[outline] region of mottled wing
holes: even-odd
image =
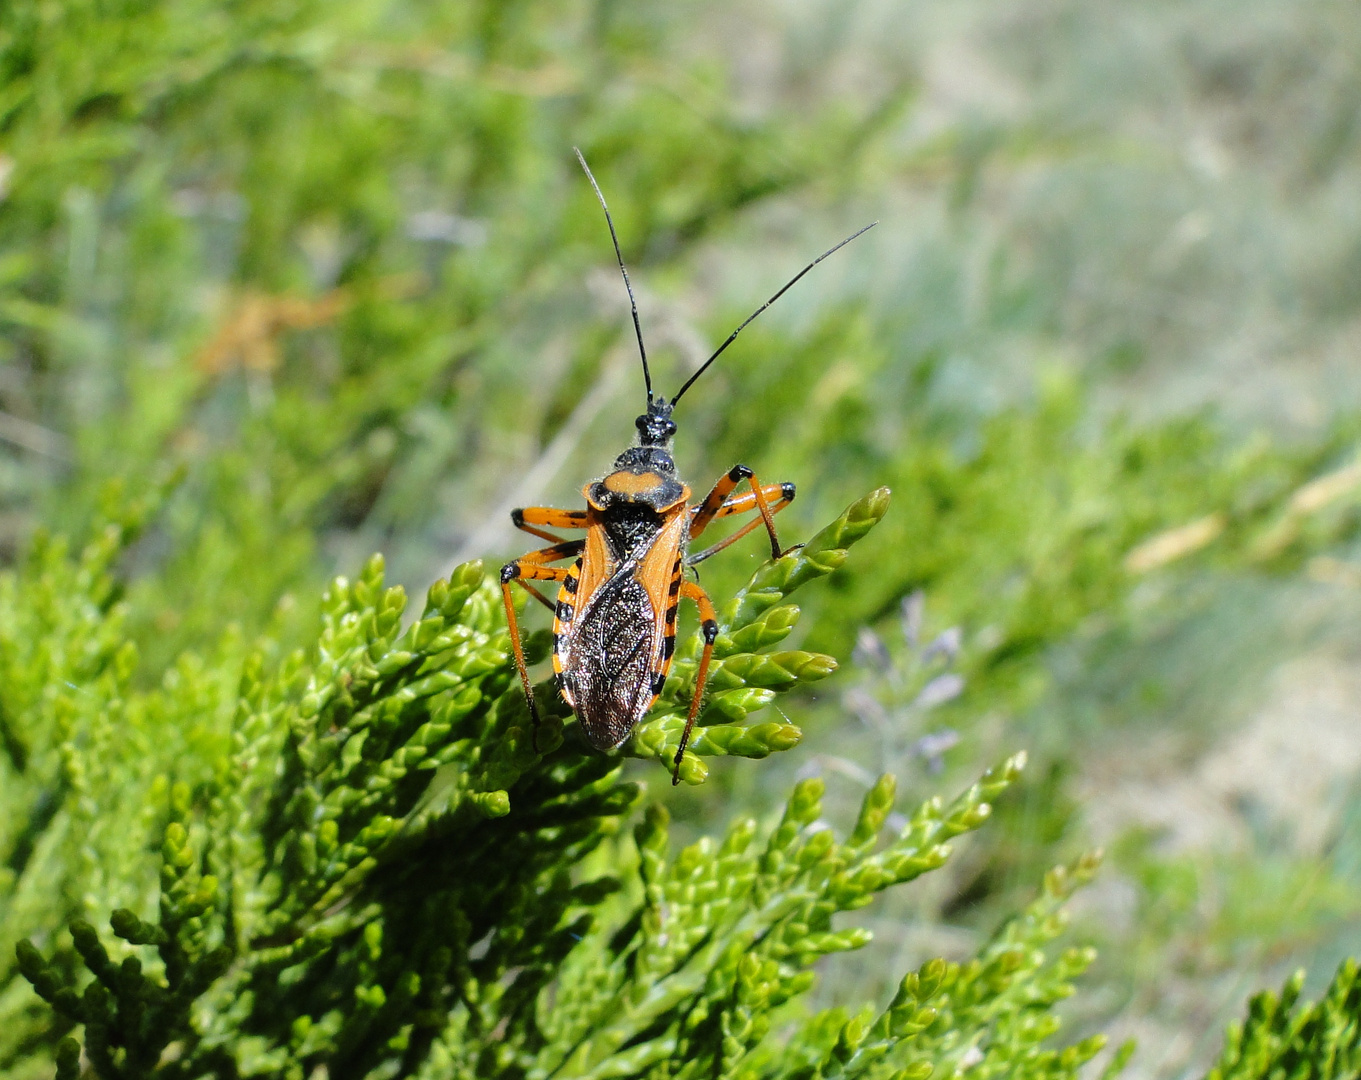
[[[633,577],[634,564],[626,563],[598,589],[574,623],[560,677],[563,691],[577,714],[588,740],[598,749],[607,750],[620,746],[652,701],[652,672],[658,644],[657,616],[645,588]]]
[[[574,609],[560,600],[557,625],[562,629],[554,651],[561,689],[578,716],[588,740],[599,750],[617,748],[645,715],[660,690],[670,659],[669,649],[663,657],[670,606],[675,603],[671,582],[689,520],[683,511],[668,519],[640,561],[619,563],[614,572],[583,598],[588,571],[582,566],[582,588],[574,598],[581,601]]]

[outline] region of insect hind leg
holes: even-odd
[[[673,786],[679,783],[679,771],[703,698],[715,642],[718,635],[717,613],[705,590],[695,583],[685,581],[681,586],[680,595],[694,601],[699,609],[704,645],[696,675],[695,690],[688,713],[686,722],[674,760]]]

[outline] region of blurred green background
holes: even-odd
[[[463,558],[521,553],[506,512],[524,504],[572,505],[629,438],[643,398],[624,297],[599,209],[570,151],[580,144],[609,198],[636,287],[659,388],[669,394],[734,325],[808,259],[870,219],[881,225],[827,262],[747,331],[678,410],[680,467],[697,490],[739,460],[800,488],[780,527],[790,543],[874,485],[893,487],[895,507],[800,623],[801,638],[846,658],[840,673],[799,706],[807,741],[782,761],[718,761],[705,788],[658,793],[692,829],[775,803],[794,773],[820,772],[844,815],[877,771],[896,770],[913,794],[954,790],[1002,752],[1031,751],[1029,781],[938,880],[876,911],[876,946],[824,971],[824,998],[873,987],[931,955],[964,956],[1058,859],[1101,843],[1110,862],[1079,905],[1078,930],[1103,956],[1071,1010],[1078,1028],[1140,1038],[1132,1076],[1178,1077],[1209,1060],[1246,994],[1305,963],[1318,989],[1342,954],[1361,952],[1361,641],[1357,441],[1361,424],[1361,10],[1339,0],[1079,3],[1075,0],[427,2],[407,0],[19,0],[0,15],[0,553],[13,562],[39,528],[83,537],[109,508],[172,486],[124,571],[148,680],[187,650],[211,656],[225,632],[296,640],[311,626],[321,583],[383,550],[393,579],[420,590]],[[722,598],[764,558],[756,536],[702,567],[706,589]]]

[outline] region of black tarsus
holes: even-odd
[[[688,389],[703,373],[735,340],[742,330],[754,320],[819,263],[875,226],[878,222],[871,222],[834,246],[815,259],[796,275],[731,333],[723,343],[685,383],[672,398],[670,403],[673,407]]]
[[[572,147],[602,206],[612,239],[618,263],[630,301],[632,318],[638,343],[645,381],[648,403],[651,404],[653,397],[651,378],[636,303],[622,255],[610,212],[603,194],[579,148]]]

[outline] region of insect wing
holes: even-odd
[[[645,588],[633,577],[633,564],[624,564],[594,595],[573,628],[569,650],[563,660],[562,685],[579,718],[588,740],[599,749],[612,749],[621,744],[651,703],[652,671],[657,649],[657,616]]]
[[[668,521],[640,560],[623,562],[584,600],[569,630],[559,638],[558,659],[562,692],[576,712],[589,741],[598,749],[610,750],[620,745],[656,699],[656,679],[670,664],[662,660],[670,579],[680,554],[680,546],[688,521],[683,511]],[[589,575],[584,564],[581,577],[584,585]]]

